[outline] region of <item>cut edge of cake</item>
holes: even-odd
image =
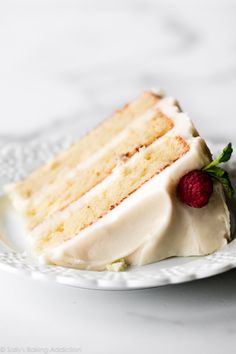
[[[148,110],[155,106],[162,97],[162,93],[158,91],[154,92],[150,91],[151,92],[145,92],[130,104],[125,104],[122,109],[117,109],[113,115],[96,126],[96,127],[86,134],[78,141],[73,144],[64,151],[44,165],[35,171],[24,180],[12,184],[7,187],[7,191],[12,192],[12,198],[15,199],[16,205],[18,201],[21,208],[23,205],[23,200],[29,199],[34,193],[38,193],[39,189],[45,186],[45,182],[49,184],[55,182],[55,178],[59,178],[64,175],[64,172],[72,169],[81,162],[83,162],[103,146],[108,143],[119,133],[125,128]],[[43,182],[41,179],[42,176]]]

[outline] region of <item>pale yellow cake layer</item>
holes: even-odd
[[[104,215],[119,204],[132,193],[134,192],[147,181],[180,158],[184,154],[190,149],[184,139],[178,136],[164,138],[160,143],[139,152],[132,157],[124,164],[120,174],[119,174],[106,185],[96,193],[92,193],[90,197],[82,204],[78,203],[68,210],[68,217],[63,216],[63,212],[53,215],[57,217],[51,222],[47,220],[45,225],[39,225],[39,229],[36,228],[32,236],[37,238],[35,250],[41,252],[46,249],[59,244],[62,242],[71,238],[85,228],[95,222]],[[63,211],[66,213],[67,209]]]
[[[14,193],[17,193],[22,198],[29,198],[36,192],[46,185],[53,183],[64,174],[67,169],[71,169],[81,162],[86,160],[111,140],[119,133],[148,110],[154,107],[161,98],[157,95],[151,92],[147,92],[132,103],[123,107],[122,109],[116,111],[112,117],[106,120],[86,135],[83,138],[57,157],[51,162],[45,165],[33,173],[25,180],[17,184],[14,189]]]
[[[153,141],[167,133],[173,126],[173,122],[161,112],[157,110],[153,110],[152,114],[149,119],[129,129],[116,144],[105,150],[101,156],[86,167],[80,170],[75,170],[73,174],[72,178],[62,179],[57,182],[57,188],[45,190],[45,197],[38,200],[37,195],[32,200],[25,212],[27,219],[29,228],[32,229],[44,219],[56,211],[63,209],[74,201],[78,199],[97,184],[104,180],[121,161],[131,156],[142,146],[148,146],[153,143]]]

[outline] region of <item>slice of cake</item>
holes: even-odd
[[[24,216],[29,236],[30,251],[48,263],[84,269],[103,270],[107,265],[122,259],[128,264],[139,265],[150,263],[172,256],[206,255],[215,251],[225,245],[230,238],[230,227],[229,214],[225,201],[221,184],[211,177],[201,170],[211,162],[211,155],[204,141],[198,134],[187,114],[183,113],[174,99],[151,92],[147,92],[131,104],[118,111],[109,119],[105,121],[60,155],[33,173],[26,179],[15,184],[8,186],[7,190],[14,205]],[[200,175],[189,176],[189,182],[180,180],[189,172],[198,170]],[[197,197],[197,204],[190,205],[193,192]]]

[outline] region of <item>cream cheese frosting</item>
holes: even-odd
[[[110,142],[101,148],[95,153],[85,161],[81,162],[75,167],[71,168],[67,166],[65,166],[60,170],[59,175],[61,178],[61,185],[67,181],[75,179],[79,172],[89,167],[90,166],[101,157],[110,149],[114,148],[120,142],[124,139],[128,139],[130,131],[134,130],[138,127],[143,123],[148,121],[152,118],[154,114],[156,109],[161,110],[162,105],[166,106],[174,103],[174,98],[162,98],[154,107],[149,109],[143,114],[138,117],[133,123],[129,124],[127,128],[121,132]],[[45,186],[37,192],[37,190],[31,198],[23,198],[19,196],[15,188],[16,184],[15,183],[7,185],[5,189],[10,196],[13,204],[19,210],[27,212],[27,209],[29,206],[38,207],[42,202],[45,198],[58,189],[58,180],[57,183],[51,183]],[[160,93],[156,92],[154,93],[160,95]]]
[[[222,188],[218,182],[214,182],[214,190],[209,202],[205,207],[198,209],[192,208],[179,201],[176,193],[176,189],[179,179],[188,171],[201,168],[210,162],[211,157],[204,141],[198,135],[189,118],[185,113],[179,112],[174,99],[170,98],[164,98],[158,103],[158,107],[175,122],[175,127],[157,142],[158,143],[168,135],[179,134],[186,140],[190,147],[189,151],[177,161],[147,182],[134,193],[127,198],[119,205],[93,224],[82,231],[73,238],[47,250],[40,258],[43,262],[84,269],[101,270],[105,269],[106,265],[122,258],[128,263],[134,265],[141,265],[154,262],[166,258],[174,256],[204,255],[209,254],[225,245],[230,237],[230,221],[228,209],[226,205]],[[112,176],[92,189],[89,193],[99,192]],[[32,248],[37,240],[37,226],[31,238]],[[118,173],[125,167],[121,164],[113,173]],[[66,217],[66,214],[55,213],[55,218]],[[79,203],[84,202],[82,197]],[[42,223],[39,227],[45,227]]]

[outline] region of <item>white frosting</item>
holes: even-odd
[[[78,210],[79,213],[79,208],[89,201],[94,195],[102,193],[108,186],[118,178],[120,178],[127,167],[126,163],[122,163],[122,159],[113,170],[111,174],[105,179],[100,183],[90,190],[80,198],[74,202],[70,204],[67,208],[62,211],[59,210],[52,215],[37,226],[31,231],[32,240],[33,244],[42,237],[42,233],[48,230],[48,229],[52,229],[58,224],[58,220],[64,221],[71,216],[71,212]],[[196,133],[195,129],[186,114],[182,113],[179,113],[177,108],[175,105],[175,100],[171,98],[167,98],[162,100],[163,108],[161,105],[160,107],[174,121],[174,128],[146,148],[143,148],[130,159],[128,164],[128,168],[132,168],[134,166],[138,163],[139,155],[143,155],[151,150],[155,150],[157,146],[163,144],[164,140],[168,139],[168,137],[180,135],[186,139],[190,145],[193,138],[192,134]],[[105,149],[109,149],[112,143],[107,145]],[[209,159],[206,161],[209,162]]]
[[[81,162],[73,168],[69,168],[68,166],[64,166],[59,170],[59,175],[64,177],[60,179],[62,184],[69,180],[76,178],[78,172],[87,168],[90,166],[105,154],[107,153],[107,150],[113,148],[123,140],[129,137],[129,131],[135,129],[143,123],[153,118],[153,115],[156,109],[161,109],[166,106],[170,105],[172,110],[176,110],[174,98],[168,97],[160,100],[154,107],[149,109],[143,114],[139,117],[133,122],[129,124],[127,128],[117,135],[111,142],[100,149],[85,161]],[[51,183],[43,187],[43,191],[41,188],[33,194],[33,196],[29,198],[25,198],[20,194],[18,192],[17,188],[18,184],[16,183],[9,184],[5,186],[5,190],[10,197],[15,208],[23,212],[27,212],[28,207],[37,208],[51,193],[55,192],[58,188],[58,180],[57,183]],[[154,93],[161,95],[159,91]]]
[[[73,168],[69,168],[68,166],[64,166],[60,171],[60,176],[64,176],[61,180],[62,185],[66,181],[73,179],[78,175],[79,171],[86,169],[90,166],[105,154],[106,154],[108,149],[111,149],[118,145],[123,140],[128,139],[130,130],[134,130],[138,127],[143,123],[148,121],[152,119],[155,111],[155,109],[161,108],[162,104],[161,105],[162,99],[152,108],[148,110],[133,122],[129,124],[127,128],[120,133],[108,144],[101,148],[95,153],[85,161],[81,162]],[[35,192],[31,198],[22,198],[22,196],[17,193],[16,186],[18,186],[14,183],[7,186],[6,190],[10,194],[15,207],[20,210],[27,210],[28,205],[32,205],[35,207],[39,206],[44,199],[52,193],[58,189],[58,182],[49,184],[42,189]],[[170,99],[174,102],[174,99]]]
[[[201,168],[209,162],[209,155],[204,142],[200,137],[196,136],[196,132],[186,113],[178,113],[172,98],[166,98],[160,101],[159,107],[175,121],[175,128],[166,135],[180,134],[185,138],[190,146],[189,152],[161,173],[153,178],[106,215],[71,239],[49,250],[41,257],[42,261],[66,266],[98,270],[104,269],[107,264],[123,258],[131,264],[140,265],[149,263],[173,256],[203,255],[211,253],[225,245],[230,236],[229,212],[225,203],[221,185],[214,183],[214,190],[209,202],[206,206],[200,209],[191,208],[179,201],[176,195],[176,187],[181,176],[191,170]],[[33,244],[44,227],[46,228],[50,220],[37,227],[32,242]],[[89,192],[96,193],[110,180],[108,179]],[[64,218],[68,215],[64,212],[55,214],[55,221],[59,217]],[[77,203],[83,203],[80,201],[72,204],[70,208],[75,208]],[[116,168],[117,174],[122,166]]]

